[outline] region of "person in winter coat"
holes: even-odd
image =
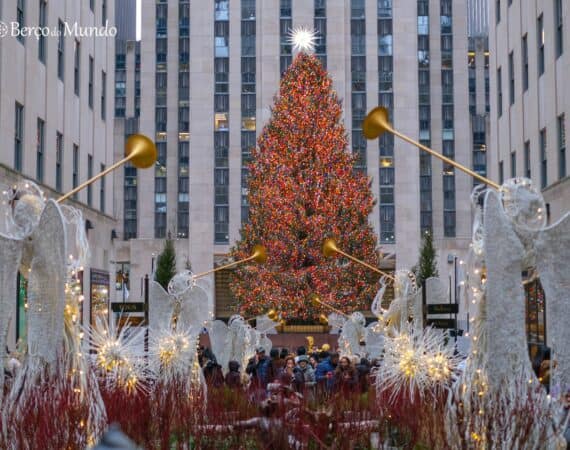
[[[335,370],[334,379],[334,384],[337,389],[346,392],[356,392],[359,386],[358,383],[358,375],[356,370],[348,357],[344,356],[339,360],[339,364]]]
[[[339,356],[337,353],[333,353],[332,355],[324,357],[318,364],[315,371],[315,377],[318,384],[330,390],[333,386],[333,380],[334,372],[337,366]]]
[[[226,386],[230,388],[236,388],[238,389],[242,387],[241,376],[239,370],[240,366],[237,361],[229,361],[228,367],[230,371],[226,374],[225,379]]]
[[[249,361],[246,371],[251,377],[252,385],[253,387],[265,390],[268,383],[274,379],[272,360],[265,355],[265,349],[259,346],[256,350],[256,356]]]
[[[281,383],[289,386],[297,392],[301,392],[303,388],[304,382],[303,373],[295,365],[295,358],[292,354],[285,359],[286,363],[284,368],[281,373],[280,378]]]
[[[208,360],[203,368],[203,372],[206,383],[209,388],[219,388],[223,386],[224,382],[224,377],[220,366],[214,358],[213,360]]]
[[[366,358],[361,358],[359,364],[356,365],[356,369],[358,377],[361,392],[364,393],[368,391],[369,383],[369,376],[371,368],[370,363]]]
[[[280,358],[279,350],[273,347],[270,352],[270,356],[272,364],[273,372],[273,379],[267,380],[272,383],[278,377],[285,365],[285,359]]]
[[[298,356],[298,362],[297,367],[303,375],[303,377],[305,384],[309,383],[313,386],[316,380],[315,373],[313,369],[309,363],[309,359],[306,355]]]

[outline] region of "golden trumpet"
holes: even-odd
[[[276,318],[277,320],[278,315],[276,311],[274,309],[270,309],[272,310],[268,311],[267,316],[270,320],[275,321]]]
[[[363,133],[367,139],[376,139],[386,131],[413,145],[446,163],[470,175],[480,181],[499,191],[500,185],[482,176],[465,166],[410,138],[394,129],[389,122],[388,113],[387,109],[383,107],[376,107],[369,112],[362,124]]]
[[[334,239],[329,238],[324,241],[322,248],[322,251],[325,257],[329,257],[334,256],[335,253],[341,254],[349,259],[362,265],[373,271],[378,273],[393,281],[396,279],[393,276],[363,261],[339,249]]]
[[[252,252],[251,256],[216,268],[194,275],[194,278],[199,278],[218,271],[225,269],[253,260],[259,263],[265,263],[267,259],[267,253],[265,247],[261,245],[255,245]]]
[[[325,326],[328,325],[328,318],[323,314],[322,313],[319,317],[319,320],[320,324],[325,325]]]
[[[157,151],[154,142],[144,135],[136,134],[129,137],[125,145],[125,157],[103,171],[73,189],[56,200],[59,204],[68,198],[124,164],[130,161],[137,168],[142,169],[151,167],[157,161]]]
[[[348,317],[348,315],[342,311],[332,306],[325,302],[323,302],[317,294],[313,294],[311,297],[311,301],[314,306],[322,305],[340,315],[345,316],[343,317]],[[321,321],[321,317],[325,317],[326,318],[328,324],[328,319],[323,315],[319,316],[319,321]]]

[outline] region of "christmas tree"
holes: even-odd
[[[232,291],[240,306],[241,313],[249,316],[275,309],[286,319],[315,319],[322,313],[329,314],[329,310],[310,301],[315,293],[325,302],[347,313],[367,309],[377,289],[377,274],[344,259],[324,257],[320,251],[324,239],[333,237],[341,249],[377,267],[379,259],[375,234],[367,221],[374,203],[367,178],[353,171],[354,157],[347,148],[347,137],[341,120],[342,107],[325,70],[314,56],[300,53],[284,75],[272,112],[272,116],[259,138],[257,148],[252,150],[252,160],[249,167],[249,223],[244,226],[241,239],[232,251],[232,256],[237,260],[249,255],[254,244],[266,245],[269,258],[266,265],[247,264],[235,270],[231,285]]]
[[[419,260],[416,266],[412,270],[416,276],[418,285],[421,285],[428,277],[438,277],[437,262],[437,253],[433,243],[433,239],[432,234],[428,231],[426,231],[423,236],[422,241],[422,245],[420,251]]]
[[[159,255],[157,261],[157,265],[155,273],[155,280],[166,290],[169,282],[176,274],[176,256],[173,242],[170,238],[166,239],[164,250]]]

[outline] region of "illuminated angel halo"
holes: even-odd
[[[315,51],[315,45],[317,36],[317,32],[307,27],[300,26],[302,27],[297,27],[291,30],[289,34],[289,42],[293,45],[293,49],[297,51],[309,53]]]

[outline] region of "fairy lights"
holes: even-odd
[[[262,243],[272,257],[269,264],[244,266],[236,269],[230,287],[245,317],[257,316],[272,308],[281,312],[283,319],[317,319],[321,313],[328,314],[324,306],[311,304],[311,296],[316,293],[323,302],[348,314],[365,308],[374,297],[377,274],[341,258],[327,259],[320,253],[319,243],[332,236],[340,238],[339,246],[350,250],[351,254],[375,267],[379,266],[376,237],[367,220],[373,208],[374,200],[366,177],[353,171],[354,156],[347,149],[346,131],[342,123],[342,106],[333,88],[331,79],[316,57],[300,52],[283,77],[279,95],[272,109],[272,115],[259,139],[257,148],[252,148],[252,161],[249,168],[249,190],[250,220],[244,227],[242,237],[231,254],[231,259],[238,260],[249,256],[253,245]]]

